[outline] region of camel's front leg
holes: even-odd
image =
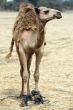
[[[27,68],[27,54],[25,52],[21,44],[19,44],[19,55],[20,57],[23,69],[21,68],[21,77],[22,77],[22,90],[21,92],[23,96],[23,100],[21,106],[25,106],[25,105],[28,105],[28,89],[27,90],[28,80],[29,80],[28,68]],[[24,70],[22,71],[22,70]],[[23,73],[22,73],[23,72]]]
[[[34,54],[36,54],[36,58],[35,69],[34,75],[35,85],[35,89],[31,92],[33,97],[33,99],[35,103],[36,104],[43,103],[43,99],[39,91],[38,90],[39,75],[39,68],[41,60],[43,55],[43,51],[38,51]]]

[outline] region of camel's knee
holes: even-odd
[[[22,79],[24,82],[28,82],[29,77],[28,74],[27,75],[23,75],[22,78]]]
[[[37,83],[39,79],[39,73],[35,74],[34,75],[34,79]]]

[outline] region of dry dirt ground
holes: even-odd
[[[11,39],[12,37],[12,29],[16,15],[17,15],[17,13],[11,12],[0,12],[0,110],[43,110],[73,110],[73,12],[66,12],[62,13],[63,17],[62,19],[58,20],[54,20],[47,23],[46,28],[46,38],[47,44],[45,47],[44,52],[44,56],[41,63],[40,68],[40,74],[39,89],[44,97],[45,97],[45,101],[43,105],[36,105],[32,103],[34,102],[29,102],[29,106],[27,107],[21,108],[19,105],[21,101],[21,100],[16,98],[16,96],[19,96],[21,88],[21,80],[19,70],[20,68],[18,58],[16,52],[14,47],[14,49],[13,56],[8,60],[5,59],[5,55],[8,53]],[[34,89],[34,85],[33,74],[34,70],[35,56],[33,56],[33,59],[31,67],[31,78],[30,82],[31,90]]]

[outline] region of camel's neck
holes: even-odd
[[[41,21],[41,22],[43,26],[43,28],[44,28],[47,22],[45,22]]]

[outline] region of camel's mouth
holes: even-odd
[[[57,12],[54,16],[55,18],[60,19],[62,18],[62,16],[60,12]]]
[[[60,19],[62,18],[62,16],[58,16],[55,18]]]

